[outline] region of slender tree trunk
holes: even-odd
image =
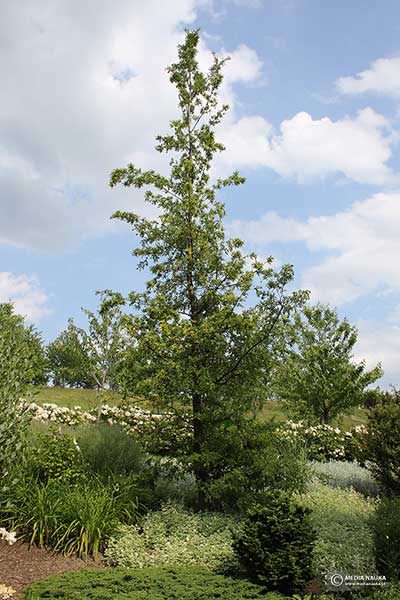
[[[195,394],[192,401],[193,411],[193,450],[196,456],[196,460],[194,462],[194,475],[197,483],[198,493],[198,507],[200,510],[204,509],[206,504],[205,485],[208,480],[208,474],[204,467],[202,455],[204,451],[204,426],[202,418],[202,409],[203,409],[201,396],[199,394]]]
[[[324,406],[322,415],[320,417],[320,423],[321,425],[325,424],[329,424],[330,413],[330,409],[328,406]]]

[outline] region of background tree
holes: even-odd
[[[23,359],[24,371],[19,378],[25,384],[41,385],[47,382],[49,374],[48,373],[49,367],[44,346],[40,332],[32,325],[26,326],[24,316],[14,313],[14,308],[12,303],[0,303],[0,327],[4,336],[6,331],[12,336],[19,349],[19,360]],[[6,369],[0,376],[4,382],[8,374]],[[6,352],[5,346],[2,352]]]
[[[54,341],[49,344],[47,348],[47,354],[51,376],[54,385],[59,386],[90,388],[95,388],[95,380],[91,372],[90,360],[82,345],[75,325],[72,319],[69,319],[67,329],[61,332]]]
[[[214,156],[225,148],[215,139],[215,128],[221,121],[228,107],[219,103],[218,90],[222,81],[223,60],[214,55],[210,69],[205,74],[199,70],[197,59],[199,32],[186,32],[185,42],[179,47],[178,61],[168,68],[170,80],[177,88],[180,116],[171,122],[171,133],[158,137],[157,152],[172,154],[169,175],[162,175],[152,170],[144,171],[132,164],[111,173],[111,187],[120,184],[146,189],[145,198],[158,212],[157,219],[143,218],[132,212],[117,212],[113,216],[129,223],[139,238],[141,245],[132,252],[139,260],[139,269],[150,269],[150,277],[144,293],[130,293],[130,303],[134,310],[129,327],[138,359],[131,383],[136,393],[174,407],[176,413],[189,410],[191,415],[192,439],[189,457],[198,484],[200,504],[204,504],[206,486],[227,470],[225,443],[240,431],[248,431],[242,425],[253,405],[253,390],[268,379],[268,364],[278,325],[289,318],[292,309],[304,301],[304,293],[286,293],[286,286],[294,279],[291,265],[274,272],[271,258],[261,262],[253,255],[248,259],[241,250],[243,243],[238,239],[226,239],[223,226],[224,204],[216,198],[219,190],[245,182],[236,172],[224,179],[211,180],[211,169]],[[240,470],[240,455],[236,466]]]
[[[105,392],[118,390],[119,372],[122,368],[126,338],[124,331],[124,324],[125,320],[121,308],[124,303],[124,298],[119,294],[106,290],[97,293],[100,297],[100,303],[97,314],[85,308],[82,309],[88,320],[88,326],[87,330],[75,326],[74,330],[83,353],[87,357],[88,373],[94,382],[98,393],[98,407],[100,416],[102,401]]]
[[[54,385],[89,388],[96,389],[100,392],[117,389],[119,385],[119,375],[123,368],[122,361],[123,351],[125,347],[124,326],[124,318],[120,307],[124,302],[122,296],[109,291],[97,292],[101,298],[97,314],[83,307],[82,310],[86,316],[88,321],[87,329],[77,326],[71,318],[68,322],[68,327],[47,347],[47,353]]]
[[[365,390],[367,386],[377,380],[383,374],[380,365],[369,371],[365,370],[365,362],[355,363],[353,352],[357,339],[357,329],[345,319],[340,320],[336,311],[325,305],[306,306],[301,313],[296,315],[293,324],[288,326],[287,333],[291,340],[292,347],[283,358],[276,372],[276,386],[277,395],[286,402],[286,406],[295,417],[311,422],[328,423],[340,415],[363,403]]]

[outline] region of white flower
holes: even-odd
[[[0,583],[0,598],[3,600],[10,600],[15,593],[15,591],[13,588]]]
[[[5,528],[1,527],[0,528],[0,537],[6,541],[11,545],[15,543],[16,541],[16,532],[8,532]]]

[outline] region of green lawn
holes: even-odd
[[[280,402],[271,400],[266,402],[262,410],[259,414],[259,419],[263,421],[274,418],[278,421],[283,421],[288,418],[283,410]],[[362,424],[366,424],[367,420],[367,411],[364,409],[355,409],[351,415],[344,416],[337,424],[346,429]]]
[[[96,391],[92,390],[55,387],[37,387],[35,390],[35,400],[38,404],[49,403],[54,403],[60,406],[71,408],[78,405],[85,410],[91,409],[97,407],[97,396]],[[279,401],[271,401],[267,401],[263,409],[259,414],[259,419],[263,421],[274,418],[278,421],[283,421],[287,419]],[[343,427],[347,429],[354,426],[366,423],[367,417],[367,412],[363,409],[356,409],[352,415],[344,417],[342,421]],[[110,392],[103,398],[103,402],[113,405],[118,405],[121,401],[121,395],[115,392]],[[133,398],[128,400],[145,409],[151,409],[148,402],[140,398]]]
[[[65,407],[71,408],[79,405],[82,409],[87,410],[94,408],[98,405],[97,392],[94,390],[88,389],[53,387],[45,387],[37,386],[34,390],[34,401],[39,404],[48,403],[53,403]],[[106,392],[102,397],[102,402],[111,405],[116,405],[120,404],[122,399],[120,394],[116,392]],[[134,402],[138,407],[149,409],[149,404],[141,398],[133,398],[128,401]]]

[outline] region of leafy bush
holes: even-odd
[[[303,490],[308,474],[308,470],[302,444],[294,440],[283,439],[277,433],[275,424],[260,424],[249,421],[241,423],[241,427],[230,426],[229,436],[223,429],[214,436],[209,445],[207,461],[203,451],[203,459],[208,465],[209,478],[204,490],[209,508],[213,510],[234,511],[246,510],[250,504],[263,501],[266,490],[284,490],[288,492]]]
[[[366,457],[371,463],[371,470],[373,475],[382,485],[385,490],[389,493],[400,494],[400,390],[393,390],[392,393],[388,393],[379,399],[374,410],[369,414],[368,421],[368,434],[366,440]]]
[[[57,599],[80,600],[88,598],[102,600],[115,600],[119,598],[129,600],[214,600],[248,600],[261,597],[265,600],[281,600],[282,596],[275,594],[266,594],[262,588],[249,582],[214,574],[204,569],[192,567],[180,568],[109,569],[88,569],[53,577],[34,583],[24,591],[24,600]]]
[[[165,456],[170,456],[183,455],[191,440],[191,415],[182,415],[165,413],[161,416],[152,416],[135,423],[131,429],[131,433],[138,435],[140,440],[147,452],[158,455]]]
[[[366,573],[371,574],[376,573],[374,545],[374,537],[372,523],[376,502],[371,499],[367,499],[352,489],[348,490],[336,489],[320,483],[313,483],[305,494],[299,498],[299,502],[305,507],[312,510],[310,517],[316,532],[317,538],[313,553],[313,567],[314,575],[322,581],[325,573],[330,572]]]
[[[391,581],[400,579],[400,547],[399,543],[400,535],[400,497],[382,499],[377,509],[374,523],[377,567],[380,573],[386,575],[387,579]]]
[[[398,600],[400,597],[400,584],[392,583],[382,589],[376,591],[369,597],[375,600]]]
[[[310,522],[309,510],[296,505],[287,494],[277,493],[271,493],[267,495],[265,505],[256,505],[249,510],[240,532],[236,537],[234,544],[234,549],[241,564],[245,569],[249,576],[265,586],[270,590],[275,590],[286,593],[301,591],[312,576],[311,561],[312,550],[315,542],[315,535]]]
[[[103,549],[105,541],[116,529],[120,522],[131,522],[137,520],[140,512],[140,505],[124,486],[115,486],[112,482],[106,483],[93,477],[72,486],[68,482],[50,479],[46,482],[41,482],[29,475],[21,476],[9,494],[8,501],[0,507],[0,520],[11,529],[19,531],[19,535],[30,543],[40,546],[50,546],[67,554],[76,553],[82,556],[95,555]]]
[[[57,480],[72,483],[76,482],[84,474],[84,462],[79,448],[73,438],[69,435],[57,432],[53,429],[49,434],[43,433],[37,434],[30,449],[28,449],[25,459],[28,462],[27,467],[34,477],[40,481],[45,482],[52,480]]]
[[[111,537],[105,552],[105,556],[108,564],[129,567],[192,565],[206,567],[212,570],[229,570],[236,565],[232,548],[232,531],[236,529],[235,522],[232,518],[214,513],[193,513],[185,510],[177,505],[167,504],[161,510],[148,513],[143,519],[139,526],[123,526],[119,528],[118,534]]]
[[[99,423],[79,428],[76,432],[76,439],[79,447],[82,453],[83,458],[91,471],[100,475],[107,475],[111,473],[122,475],[126,475],[140,472],[143,467],[145,459],[143,451],[137,442],[118,426],[104,423]]]
[[[361,467],[357,462],[333,461],[321,462],[315,461],[310,464],[312,470],[321,481],[333,487],[344,489],[348,489],[352,488],[366,496],[377,496],[379,492],[379,487],[377,483],[372,477],[368,469]]]

